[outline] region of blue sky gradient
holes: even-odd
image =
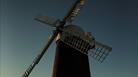
[[[89,57],[90,68],[92,77],[138,77],[138,0],[86,0],[86,4],[81,11],[79,16],[76,17],[73,23],[80,26],[86,31],[92,32],[96,39],[97,40],[106,44],[113,48],[112,52],[102,64],[101,64]],[[58,18],[62,19],[65,15],[71,6],[74,0],[1,0],[0,5],[0,19],[1,17],[0,26],[1,31],[0,44],[1,44],[0,49],[0,77],[21,77],[21,76],[37,54],[42,50],[48,39],[48,38],[52,33],[52,29],[48,25],[42,24],[34,20],[35,17],[42,15],[52,16]],[[52,73],[55,51],[55,41],[48,50],[48,51],[44,56],[40,62],[33,71],[29,77],[52,77]]]

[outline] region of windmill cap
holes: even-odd
[[[79,36],[90,38],[94,38],[93,37],[91,32],[86,32],[80,27],[76,25],[68,25],[66,26],[65,26],[63,31],[65,31],[70,32]]]
[[[64,27],[63,31],[70,32],[74,34],[77,34],[81,36],[84,36],[85,34],[84,30],[78,26],[74,25],[68,25]]]

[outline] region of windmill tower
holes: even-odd
[[[77,16],[81,8],[84,4],[85,0],[77,0],[67,14],[62,20],[57,19],[46,16],[43,16],[35,18],[35,20],[36,20],[43,23],[48,24],[52,27],[55,27],[55,29],[53,32],[53,34],[48,41],[42,52],[35,58],[33,62],[25,72],[22,76],[23,77],[28,77],[34,68],[39,62],[50,45],[53,41],[55,38],[57,46],[56,49],[56,53],[54,65],[53,73],[52,77],[92,77],[90,76],[90,72],[89,65],[88,56],[92,56],[92,57],[100,62],[103,62],[109,53],[110,51],[111,53],[112,48],[99,42],[95,40],[94,36],[91,35],[91,33],[83,31],[80,27],[75,25],[71,23],[73,20],[75,16]]]

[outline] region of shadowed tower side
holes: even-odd
[[[59,40],[57,42],[56,52],[55,63],[54,62],[53,76],[51,77],[91,77],[90,74],[89,64],[88,60],[88,56],[82,53],[71,47]]]

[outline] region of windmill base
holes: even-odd
[[[56,53],[54,66],[53,70],[53,74],[52,77],[90,77],[90,71],[88,57],[87,55],[83,54],[80,52],[74,49],[62,42],[63,41],[58,40],[57,44]]]

